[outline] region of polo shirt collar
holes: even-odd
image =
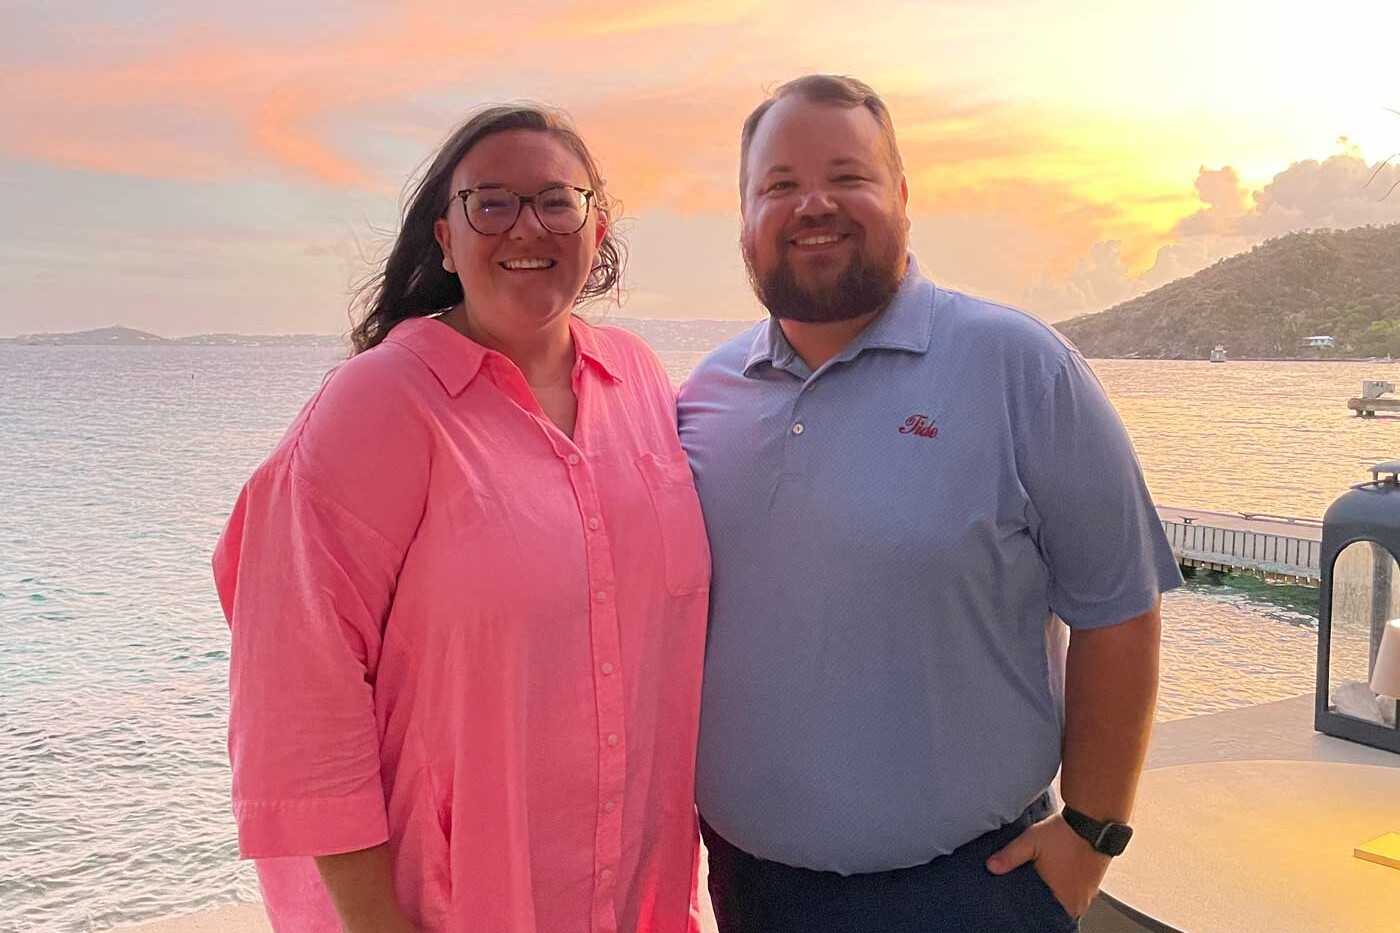
[[[425,363],[449,395],[455,396],[461,393],[477,375],[491,351],[434,317],[411,317],[394,326],[384,342],[399,344]],[[622,382],[619,370],[610,353],[599,338],[596,330],[575,316],[570,316],[570,330],[578,357],[599,371],[604,378],[614,382]]]
[[[831,362],[853,359],[866,349],[884,349],[924,354],[931,344],[935,285],[923,272],[915,254],[910,250],[906,273],[889,305],[844,349]],[[788,369],[796,357],[777,320],[770,316],[754,337],[744,368],[744,375],[749,376],[755,367],[765,362],[775,367]]]

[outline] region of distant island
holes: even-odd
[[[155,346],[319,346],[336,347],[344,345],[339,336],[310,334],[284,335],[207,334],[177,338],[169,338],[122,326],[111,326],[76,332],[26,334],[11,338],[0,338],[0,344],[31,346],[127,346],[132,347]]]
[[[223,333],[170,338],[123,326],[113,326],[77,332],[28,334],[12,338],[0,338],[0,345],[60,347],[169,347],[192,346],[223,347],[293,346],[341,349],[348,347],[345,338],[337,335],[304,334],[290,335],[250,335]],[[640,335],[659,351],[706,351],[753,325],[753,321],[726,321],[704,320],[678,321],[598,316],[597,323],[617,325]]]
[[[1204,360],[1218,344],[1234,359],[1341,359],[1400,358],[1400,224],[1386,226],[1300,232],[1269,240],[1247,251],[1106,310],[1069,319],[1056,325],[1087,357]],[[0,339],[0,343],[39,346],[308,346],[340,349],[346,346],[343,336],[207,334],[173,339],[116,325],[77,333],[35,334]],[[706,351],[752,325],[753,321],[659,320],[596,315],[597,322],[621,326],[639,334],[660,351]]]
[[[1089,358],[1207,359],[1216,344],[1225,347],[1230,359],[1287,359],[1400,358],[1400,224],[1386,226],[1300,232],[1280,237],[1109,309],[1058,323],[1056,327]],[[1319,346],[1308,346],[1309,339],[1331,337],[1331,343]]]

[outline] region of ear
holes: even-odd
[[[595,250],[598,249],[606,236],[609,228],[607,219],[600,214],[597,217],[595,233]]]
[[[443,256],[443,267],[447,272],[456,273],[451,250],[451,231],[448,219],[445,217],[437,219],[434,223],[434,236],[441,249]]]
[[[909,230],[911,223],[907,210],[909,195],[909,189],[906,175],[901,174],[900,185],[900,198],[905,227]]]

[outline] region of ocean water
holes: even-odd
[[[0,346],[0,931],[84,931],[257,898],[253,872],[236,859],[224,742],[228,640],[208,570],[209,554],[239,487],[336,360],[334,351],[311,348],[60,348]],[[1157,501],[1213,509],[1320,517],[1329,502],[1376,462],[1400,458],[1400,418],[1357,419],[1344,408],[1363,378],[1394,378],[1400,368],[1366,364],[1102,361],[1094,364],[1134,438]],[[1312,690],[1316,591],[1201,578],[1166,597],[1161,720],[1280,699]],[[662,353],[674,378],[684,378],[701,353]]]

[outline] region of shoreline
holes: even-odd
[[[124,933],[273,933],[260,902],[215,908],[158,920],[120,926],[115,929]]]
[[[1232,357],[1222,362],[1226,364],[1236,362],[1278,362],[1301,363],[1373,363],[1379,365],[1391,365],[1400,363],[1400,359],[1389,360],[1375,357]],[[1214,362],[1205,357],[1177,357],[1085,356],[1090,360],[1103,360],[1143,362]]]

